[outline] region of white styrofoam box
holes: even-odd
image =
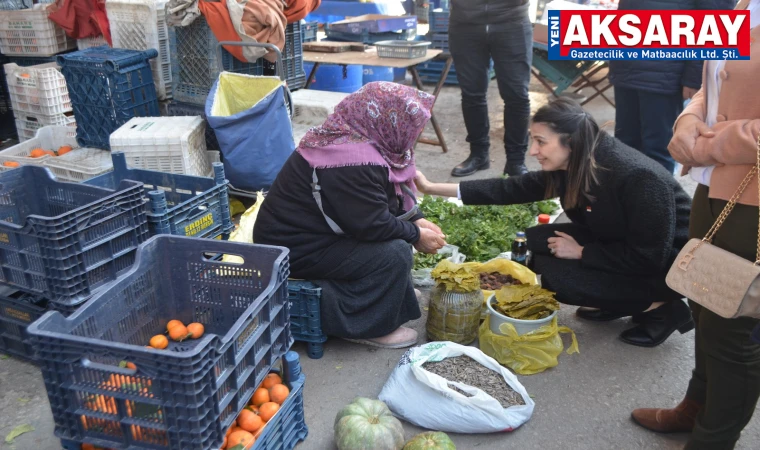
[[[106,11],[108,18],[114,48],[122,48],[136,50],[157,49],[158,57],[150,60],[157,92],[158,99],[162,100],[171,97],[172,82],[169,31],[166,20],[165,7],[167,0],[106,0]]]
[[[137,117],[133,118],[110,135],[111,152],[124,151],[128,166],[132,167],[169,173],[202,176],[208,176],[212,169],[207,153],[205,137],[205,123],[200,116],[179,116],[175,117]]]
[[[337,105],[350,94],[334,92],[306,89],[302,89],[291,93],[294,107],[294,112],[292,120],[293,123],[316,126],[321,125],[334,110]]]
[[[43,164],[53,172],[59,180],[73,182],[81,182],[102,174],[107,172],[113,170],[113,165],[110,151],[106,150],[91,148],[76,148],[70,152],[60,156],[47,158]]]
[[[4,67],[13,111],[22,111],[27,113],[47,115],[48,116],[72,112],[72,105],[64,76],[59,70],[57,63],[49,63],[26,67],[21,67],[13,63],[5,64]]]
[[[17,162],[22,165],[43,165],[48,160],[55,157],[47,155],[37,158],[32,158],[29,156],[32,150],[38,148],[45,150],[57,151],[62,146],[68,145],[74,148],[78,147],[76,139],[76,128],[65,126],[46,126],[38,129],[32,138],[4,150],[0,151],[0,163],[11,161]]]
[[[63,29],[48,19],[47,4],[39,4],[30,9],[7,11],[0,11],[0,51],[7,56],[25,56],[29,57],[50,56],[67,50],[76,48],[76,40],[68,37]]]
[[[294,122],[292,123],[293,137],[297,148],[300,142],[309,130],[313,127],[318,125],[307,124],[303,124]]]
[[[103,35],[99,35],[101,36],[79,39],[77,39],[77,49],[81,51],[82,50],[89,48],[103,46],[109,46]]]
[[[62,126],[73,127],[76,131],[76,120],[72,113],[52,115],[48,116],[40,114],[32,114],[21,111],[14,111],[15,120],[19,141],[23,141],[34,138],[38,130],[46,126]]]

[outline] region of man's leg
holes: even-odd
[[[683,108],[683,99],[681,93],[665,95],[641,91],[639,95],[641,134],[641,144],[640,151],[656,161],[673,174],[675,162],[669,153],[667,147],[673,135],[672,127]]]
[[[490,59],[487,42],[486,26],[474,25],[472,26],[462,26],[450,30],[449,39],[449,49],[454,61],[456,74],[462,93],[462,110],[465,126],[467,130],[467,141],[470,145],[470,155],[465,161],[452,170],[452,176],[468,176],[479,170],[488,169],[490,165],[489,154],[489,120],[487,104],[488,74]]]
[[[503,172],[511,176],[519,175],[527,172],[525,165],[525,156],[528,146],[528,128],[530,116],[530,109],[529,86],[531,74],[530,70],[532,62],[532,25],[526,16],[526,19],[502,30],[489,33],[489,46],[494,63],[499,92],[504,102],[504,143],[507,159],[507,163]]]
[[[615,124],[615,137],[627,145],[637,150],[641,150],[641,130],[639,98],[638,91],[631,89],[614,86],[614,91],[616,107]]]

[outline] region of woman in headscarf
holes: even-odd
[[[416,172],[412,147],[429,119],[434,97],[412,88],[393,83],[373,82],[344,99],[322,126],[311,129],[281,170],[261,207],[254,230],[254,243],[285,246],[290,249],[291,277],[310,280],[322,288],[321,321],[324,334],[380,347],[400,348],[416,344],[417,332],[402,325],[421,316],[411,277],[413,261],[412,245],[420,252],[434,253],[446,243],[438,227],[423,218],[416,208],[414,177]]]

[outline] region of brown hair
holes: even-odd
[[[573,100],[565,98],[559,98],[540,108],[533,117],[533,123],[541,123],[546,125],[554,132],[560,135],[560,143],[570,148],[570,153],[567,171],[567,178],[563,200],[565,209],[570,209],[589,204],[595,200],[590,193],[591,187],[598,183],[597,173],[599,169],[594,156],[601,134],[600,127],[590,114],[585,111],[578,103]],[[547,186],[546,193],[548,198],[560,196],[565,175],[558,171],[545,172],[547,179]]]

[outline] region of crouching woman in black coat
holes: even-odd
[[[416,181],[419,192],[443,196],[457,196],[468,205],[504,205],[533,202],[558,197],[572,224],[539,225],[527,230],[528,244],[533,254],[531,268],[542,275],[542,285],[556,293],[559,302],[580,306],[576,315],[589,320],[604,321],[633,316],[636,325],[619,335],[624,342],[637,346],[652,347],[661,344],[675,331],[686,332],[693,328],[690,311],[679,294],[669,289],[665,282],[666,273],[683,245],[687,242],[690,199],[670,173],[657,163],[602,131],[594,119],[572,100],[559,99],[537,110],[530,128],[532,140],[530,152],[541,164],[543,170],[505,179],[477,180],[454,184],[431,183],[419,171]]]

